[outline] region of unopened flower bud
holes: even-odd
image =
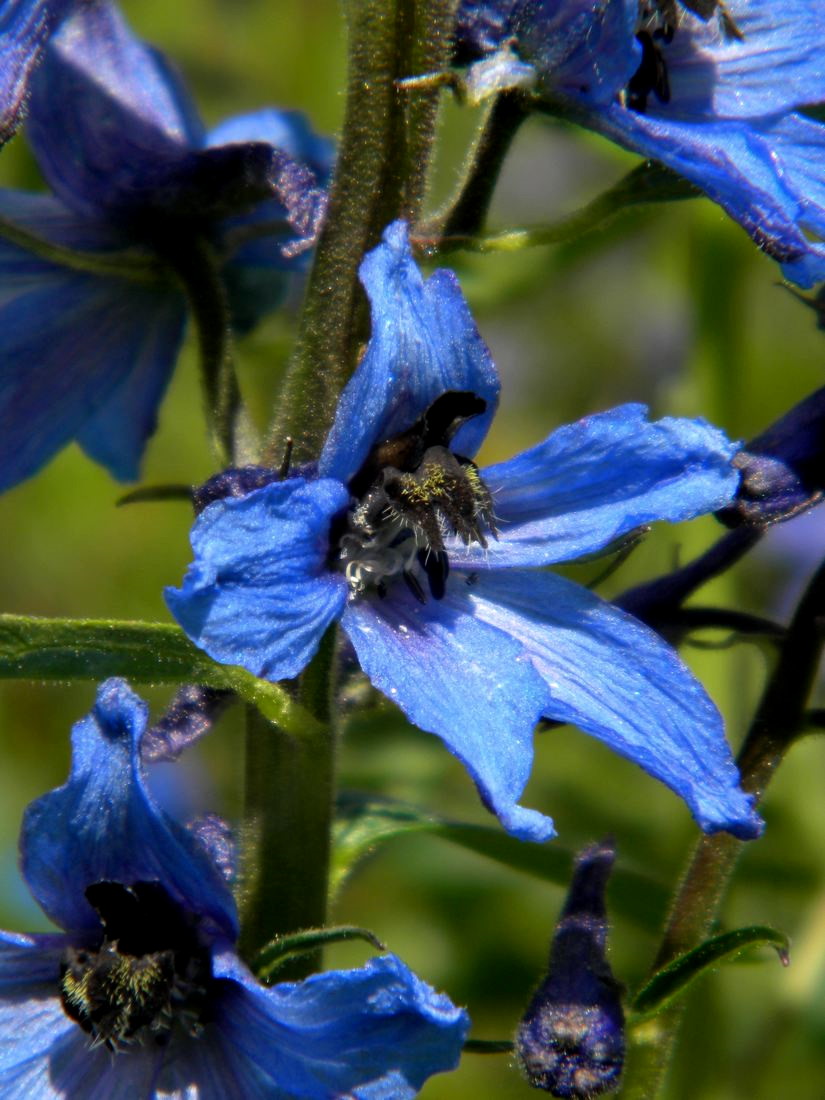
[[[605,956],[607,932],[605,889],[616,852],[610,840],[587,847],[577,859],[567,900],[552,941],[548,972],[532,998],[518,1031],[516,1046],[520,1062],[531,1085],[561,1098],[589,1098],[616,1090],[621,1076],[625,1046],[621,988],[614,978]]]
[[[822,500],[825,489],[825,386],[803,400],[753,440],[732,461],[743,473],[735,502],[718,513],[718,517],[729,526],[747,525],[759,527],[786,520],[811,508]]]

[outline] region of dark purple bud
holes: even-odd
[[[621,988],[612,975],[605,953],[607,934],[605,890],[616,852],[610,840],[587,847],[577,859],[569,893],[552,941],[548,973],[534,995],[518,1030],[516,1046],[520,1062],[531,1085],[561,1098],[590,1098],[617,1089],[623,1068],[625,1045]]]
[[[193,489],[193,502],[196,515],[200,514],[210,503],[229,497],[238,498],[248,495],[250,492],[282,479],[279,471],[269,467],[251,465],[244,467],[227,469],[215,475],[202,485]]]
[[[822,500],[825,489],[825,386],[802,401],[739,452],[732,461],[743,473],[735,503],[716,514],[727,525],[733,527],[744,525],[761,527],[786,520],[813,507]]]
[[[142,759],[146,762],[173,761],[179,757],[183,750],[206,734],[232,699],[233,692],[192,684],[179,689],[165,713],[157,723],[145,732],[141,745]]]

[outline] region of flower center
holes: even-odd
[[[86,897],[98,913],[103,930],[96,947],[67,948],[61,960],[60,979],[61,1001],[65,1012],[92,1036],[94,1045],[103,1044],[113,1051],[152,1041],[160,1045],[167,1043],[176,1024],[192,1037],[201,1033],[204,1008],[212,978],[208,951],[198,941],[192,920],[182,912],[158,882],[139,882],[129,886],[113,882],[100,882],[88,887]]]
[[[419,601],[426,602],[425,581],[433,598],[443,598],[450,565],[444,540],[455,535],[466,545],[475,542],[486,548],[485,530],[496,537],[491,496],[473,461],[452,452],[447,445],[463,423],[486,410],[486,401],[469,392],[450,391],[440,396],[410,429],[375,446],[350,484],[353,500],[334,542],[337,565],[344,572],[354,597],[373,587],[380,597],[386,595],[388,582],[400,575]]]

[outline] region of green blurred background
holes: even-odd
[[[825,341],[809,312],[777,285],[781,274],[716,207],[702,200],[633,213],[573,245],[491,257],[450,257],[503,377],[502,410],[481,460],[496,460],[534,443],[558,424],[626,400],[646,401],[656,414],[706,415],[736,437],[748,438],[821,383]],[[766,797],[766,837],[746,851],[724,913],[725,925],[770,924],[792,936],[792,966],[785,971],[767,951],[719,972],[696,986],[668,1100],[825,1099],[825,744],[811,737],[793,749]],[[395,839],[372,857],[343,894],[333,918],[370,927],[424,978],[470,1008],[475,1038],[508,1038],[541,973],[563,891],[431,837]],[[72,446],[29,482],[0,498],[0,611],[170,620],[161,596],[163,585],[178,582],[188,560],[189,508],[176,502],[114,507],[122,490]],[[301,108],[319,130],[334,134],[342,115],[345,38],[341,11],[330,0],[177,0],[133,0],[122,7],[138,32],[167,51],[182,69],[208,123],[266,104]],[[678,876],[695,832],[686,810],[668,791],[579,731],[564,728],[537,735],[536,767],[524,801],[555,816],[561,847],[571,852],[609,832],[616,837],[620,864],[668,886]],[[90,707],[94,685],[0,683],[0,875],[0,926],[23,930],[49,927],[27,894],[16,867],[16,836],[23,807],[67,775],[69,727]],[[521,131],[497,192],[491,223],[501,228],[550,220],[577,207],[619,178],[636,160],[596,138],[536,118]],[[489,823],[463,770],[433,738],[410,729],[388,706],[350,727],[339,758],[342,785],[405,799],[452,818]],[[702,593],[700,600],[785,617],[825,546],[825,518],[814,513],[771,533],[756,555]],[[144,482],[197,482],[211,474],[192,347],[187,344],[146,456]],[[756,646],[683,652],[726,715],[732,745],[740,743],[764,681],[766,657]],[[243,734],[233,712],[180,767],[192,807],[238,816]],[[294,317],[287,311],[274,316],[238,346],[243,385],[264,423],[288,352]],[[602,590],[608,596],[704,549],[722,530],[708,519],[652,534]],[[459,1072],[427,1083],[424,1098],[524,1098],[532,1093],[505,1056],[467,1055]],[[451,193],[479,115],[445,104],[431,207]],[[653,911],[645,922],[615,919],[611,938],[613,971],[632,989],[642,979],[656,946]],[[41,186],[23,139],[17,138],[0,156],[0,184],[28,188]],[[356,965],[366,957],[364,947],[350,945],[330,951],[330,965]],[[159,687],[146,692],[157,713],[171,693]],[[570,570],[577,579],[589,580],[599,565]]]

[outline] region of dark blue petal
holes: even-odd
[[[215,975],[225,978],[224,989],[216,1008],[216,1025],[235,1052],[235,1066],[253,1065],[269,1087],[250,1095],[283,1098],[301,1097],[307,1100],[327,1100],[334,1095],[366,1100],[405,1100],[414,1096],[431,1075],[453,1069],[458,1063],[469,1023],[466,1013],[415,976],[397,957],[389,955],[374,959],[360,969],[317,974],[300,983],[284,983],[268,989],[259,986],[233,955],[215,959]]]
[[[54,26],[75,0],[5,0],[0,11],[0,132],[0,145],[12,136],[21,119],[25,104],[29,78],[39,61],[44,46]]]
[[[512,17],[522,0],[463,0],[457,12],[453,46],[455,63],[461,65],[482,58],[500,48],[512,33]]]
[[[474,618],[461,581],[454,578],[444,599],[421,604],[399,586],[384,600],[364,598],[348,605],[341,621],[357,653],[360,664],[376,687],[401,707],[412,723],[439,736],[469,771],[487,808],[497,815],[508,831],[524,840],[542,841],[554,834],[551,819],[517,804],[531,770],[533,729],[548,700],[547,689],[524,656],[522,644]]]
[[[121,480],[136,479],[145,442],[154,430],[159,403],[171,374],[182,337],[185,314],[184,297],[175,287],[88,274],[52,264],[0,240],[0,488],[6,488],[31,475],[72,439],[79,438],[86,450]],[[72,236],[67,219],[58,216],[49,200],[43,200],[45,218],[41,234],[52,239]],[[20,196],[4,194],[0,200],[0,210],[21,208]],[[86,224],[78,222],[76,236],[91,241],[100,235]]]
[[[518,639],[549,688],[546,717],[578,725],[670,787],[686,802],[700,826],[707,832],[726,830],[743,839],[759,836],[763,824],[752,806],[752,798],[742,792],[719,713],[703,689],[676,654],[655,632],[582,587],[550,573],[519,570],[499,573],[484,572],[470,591],[475,616]]]
[[[348,593],[344,576],[327,570],[331,519],[348,506],[348,492],[339,482],[328,480],[308,482],[297,478],[267,486],[243,498],[219,500],[208,507],[197,520],[190,537],[195,557],[180,589],[166,589],[166,602],[191,639],[217,661],[241,666],[266,679],[277,681],[298,675],[315,652],[326,628],[341,614]]]
[[[825,38],[825,8],[808,0],[738,0],[724,5],[741,33],[740,38],[725,32],[719,17],[704,21],[688,13],[683,13],[671,44],[662,47],[670,88],[670,102],[665,104],[651,98],[649,111],[672,119],[764,117],[825,99],[825,73],[821,61],[821,44]]]
[[[759,247],[783,265],[785,275],[803,287],[825,279],[825,246],[820,242],[825,228],[825,190],[820,169],[825,152],[825,125],[795,115],[762,119],[685,122],[637,113],[615,104],[600,112],[591,112],[581,121],[626,147],[662,162],[701,188],[743,226]]]
[[[344,391],[320,459],[320,473],[346,482],[357,472],[375,443],[409,428],[440,394],[450,390],[470,391],[487,400],[487,412],[463,425],[452,442],[457,452],[471,457],[481,444],[498,401],[499,381],[488,350],[479,334],[453,273],[440,269],[425,283],[412,257],[406,223],[397,220],[385,230],[381,244],[365,256],[359,273],[370,300],[372,323],[371,337],[363,358]]]
[[[519,55],[536,69],[541,89],[550,93],[568,93],[589,102],[607,104],[623,88],[638,66],[640,54],[634,31],[640,14],[638,0],[607,0],[597,3],[592,0],[526,0],[513,21]]]
[[[650,423],[643,405],[625,405],[560,428],[539,445],[503,463],[481,470],[493,497],[500,538],[486,549],[457,547],[451,558],[477,567],[536,566],[573,559],[598,551],[632,530],[657,520],[680,521],[720,508],[733,499],[740,477],[730,462],[737,448],[721,432],[701,420],[667,418]]]
[[[97,217],[103,209],[133,205],[158,178],[168,174],[183,155],[203,143],[203,131],[178,79],[158,54],[135,39],[118,10],[106,0],[89,0],[79,5],[52,38],[42,64],[33,79],[27,132],[40,166],[50,186],[72,209]]]
[[[68,783],[31,803],[25,812],[20,841],[23,873],[36,900],[52,920],[69,931],[100,929],[97,916],[83,895],[88,886],[101,880],[129,884],[139,881],[159,881],[182,907],[211,921],[217,933],[233,938],[237,931],[234,902],[221,872],[195,837],[161,814],[144,787],[139,755],[140,741],[146,726],[147,708],[124,681],[112,679],[101,685],[93,711],[74,726],[72,733],[72,767]]]

